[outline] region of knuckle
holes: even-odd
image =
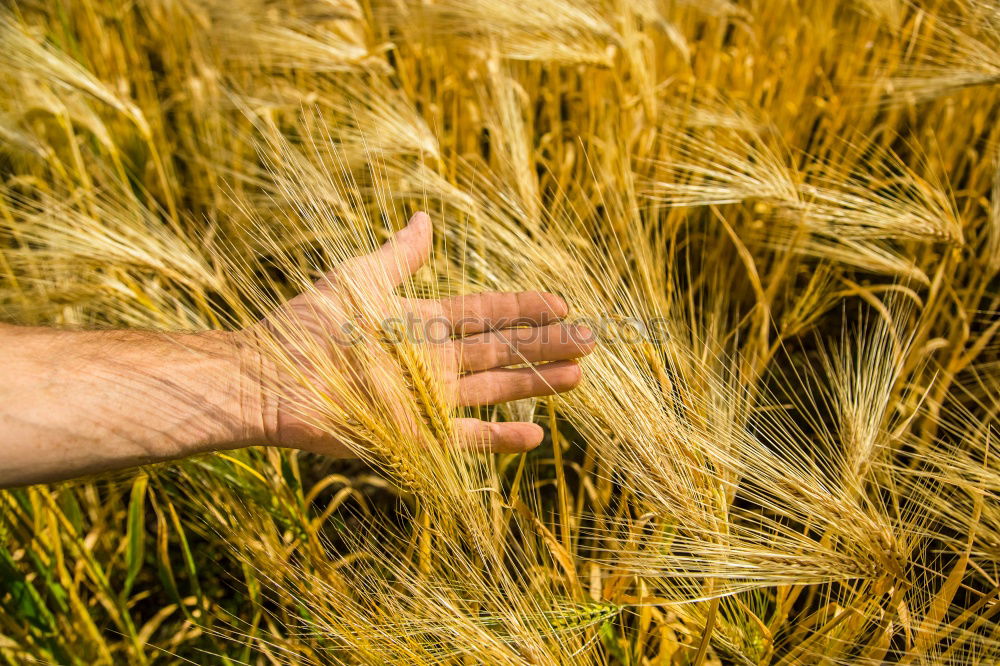
[[[513,324],[519,324],[524,323],[527,306],[530,301],[531,292],[527,292],[521,291],[509,295],[508,302],[509,322]]]
[[[519,373],[516,377],[515,388],[518,396],[525,396],[532,395],[539,387],[544,385],[533,373],[528,372],[524,373]]]
[[[513,350],[513,343],[505,340],[499,340],[492,345],[491,361],[494,367],[499,367],[509,365],[514,362],[515,354]]]

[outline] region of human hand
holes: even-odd
[[[439,412],[464,407],[499,403],[571,390],[581,381],[581,369],[574,360],[593,350],[591,331],[559,322],[567,313],[567,305],[557,295],[539,292],[487,293],[438,299],[404,298],[393,293],[429,259],[432,246],[432,223],[425,213],[416,213],[402,230],[375,252],[346,261],[302,293],[282,305],[256,325],[238,333],[246,367],[252,368],[241,403],[250,438],[338,457],[356,456],[356,444],[342,421],[368,415],[363,397],[386,404],[385,393],[399,386],[400,361],[384,344],[386,322],[407,324],[408,344],[419,345],[417,367],[403,367],[402,372],[427,370]],[[447,419],[450,437],[495,452],[520,452],[536,447],[543,438],[542,428],[532,423],[514,422],[493,423],[470,418]],[[419,416],[401,406],[407,401],[398,399],[399,409],[392,410],[393,431],[406,431]],[[530,363],[536,366],[509,368]]]

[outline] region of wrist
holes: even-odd
[[[195,411],[204,411],[201,417],[207,425],[204,431],[190,441],[191,453],[202,453],[220,450],[228,450],[263,443],[266,438],[262,420],[262,395],[259,371],[259,354],[243,332],[206,331],[192,335],[185,335],[183,345],[198,353],[207,366],[196,381],[199,385],[192,395],[204,395],[203,404],[195,406]]]
[[[233,435],[235,441],[242,445],[277,444],[278,416],[277,397],[273,389],[275,374],[274,363],[265,352],[263,333],[254,325],[240,331],[226,334],[228,344],[232,350],[237,370],[236,388],[234,392],[237,428]]]

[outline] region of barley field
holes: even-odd
[[[360,459],[345,461],[274,447],[251,448],[59,484],[0,491],[0,662],[8,664],[572,664],[593,665],[991,664],[1000,662],[1000,6],[988,0],[10,0],[0,12],[0,317],[18,324],[182,331],[243,328],[344,261],[378,245],[421,209],[435,226],[432,259],[399,292],[427,296],[538,289],[560,294],[599,340],[577,389],[557,396],[458,411],[447,406],[420,344],[405,341],[382,350],[398,368],[375,395],[356,390],[345,404],[325,399],[322,350],[312,349],[322,379],[301,376],[301,404],[319,406],[316,426],[349,435]],[[453,444],[453,421],[466,417],[535,421],[547,431],[543,445],[526,454],[490,454]],[[417,416],[415,428],[397,425],[398,409]]]

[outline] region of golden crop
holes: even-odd
[[[399,368],[374,395],[355,391],[311,348],[322,378],[299,376],[302,401],[319,407],[316,425],[350,435],[364,461],[342,464],[291,451],[255,449],[72,483],[0,492],[0,660],[6,663],[437,664],[971,664],[1000,662],[1000,468],[996,456],[1000,399],[1000,5],[990,0],[16,0],[0,12],[0,313],[7,322],[188,331],[245,326],[334,266],[380,242],[416,209],[430,212],[437,240],[431,264],[401,289],[412,296],[535,288],[559,293],[602,338],[578,389],[564,395],[480,410],[485,419],[534,418],[551,433],[535,453],[493,456],[450,445],[449,413],[419,345],[389,341],[376,349]],[[328,383],[342,382],[347,403],[327,399]],[[400,409],[415,417],[416,428],[394,426]]]

